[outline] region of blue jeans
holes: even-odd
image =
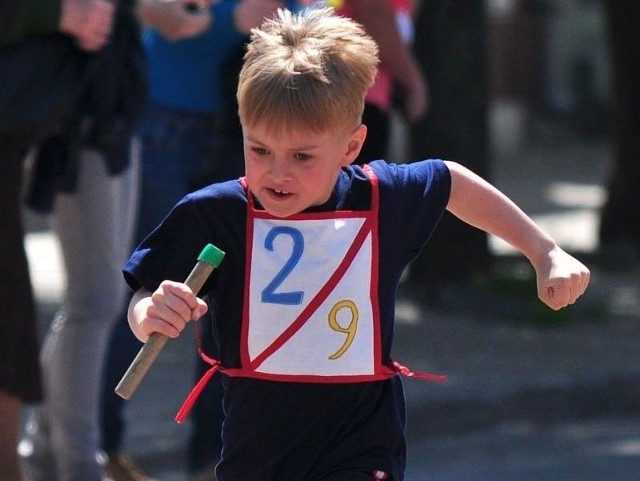
[[[139,243],[158,225],[176,203],[191,190],[204,165],[209,165],[219,150],[220,142],[216,134],[215,119],[211,116],[189,113],[152,105],[148,110],[141,124],[139,134],[142,143],[141,166],[141,186],[136,239]],[[226,168],[223,161],[218,163],[223,173]]]
[[[214,117],[190,113],[156,105],[151,105],[141,124],[139,134],[141,142],[141,184],[136,239],[139,243],[160,223],[174,205],[196,185],[205,167],[209,172],[208,179],[219,180],[238,176],[242,171],[242,166],[232,165],[224,159],[218,159],[222,141],[217,133]],[[102,404],[103,448],[106,453],[113,454],[120,450],[125,431],[123,415],[124,401],[114,393],[114,389],[140,348],[140,344],[132,334],[126,320],[126,305],[111,335],[104,376],[104,386]],[[222,413],[220,380],[213,378],[209,388],[217,393],[207,395],[195,405],[192,417],[192,438],[199,440],[191,442],[189,466],[194,469],[211,464],[218,458],[221,446],[219,437]],[[219,169],[215,175],[211,176],[212,165],[214,170]],[[204,417],[199,409],[209,411]]]

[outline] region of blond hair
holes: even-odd
[[[279,10],[275,18],[266,21],[261,28],[253,30],[240,75],[237,93],[240,119],[243,125],[253,126],[258,122],[263,122],[273,131],[281,131],[292,127],[321,131],[354,128],[361,122],[365,94],[375,78],[378,60],[378,48],[374,40],[366,34],[363,27],[350,19],[336,15],[332,9],[326,8],[294,14],[286,10]]]

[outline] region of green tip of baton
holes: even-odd
[[[207,244],[203,249],[198,257],[198,261],[201,261],[212,265],[217,268],[225,256],[225,252],[211,244]]]

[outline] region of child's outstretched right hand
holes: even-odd
[[[137,292],[132,299],[129,308],[129,322],[134,333],[139,340],[145,343],[151,333],[158,332],[172,338],[178,337],[188,322],[202,317],[207,311],[207,305],[202,299],[198,298],[186,284],[172,281],[163,281],[157,289],[152,293],[142,290]]]

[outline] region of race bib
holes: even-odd
[[[366,376],[375,374],[376,358],[376,346],[379,342],[378,321],[372,302],[372,230],[368,218],[355,216],[335,218],[311,218],[293,221],[269,218],[254,218],[250,247],[248,285],[248,306],[245,310],[245,339],[247,360],[252,370],[265,374],[291,376]]]

